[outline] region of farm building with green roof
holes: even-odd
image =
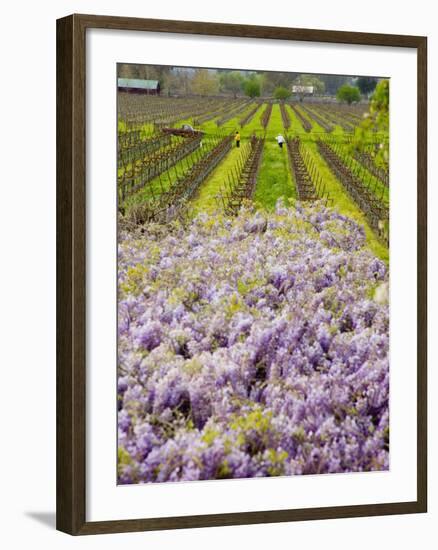
[[[160,85],[158,80],[133,79],[129,78],[118,78],[118,91],[130,93],[144,94],[153,95],[160,95]]]

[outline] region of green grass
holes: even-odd
[[[300,134],[300,137],[304,138],[307,135],[301,123],[295,114],[291,106],[290,105],[286,105],[286,111],[287,111],[289,115],[291,120],[291,124],[288,130],[288,135],[295,135]],[[302,137],[301,134],[305,134]]]
[[[285,131],[282,120],[280,108],[278,104],[273,105],[271,114],[268,125],[266,129],[266,140],[275,140],[276,135],[281,134],[285,135]],[[280,149],[278,146],[277,144],[278,149]]]
[[[280,197],[284,197],[285,199],[296,198],[296,192],[295,185],[293,184],[288,162],[288,153],[285,145],[281,150],[274,137],[280,133],[285,134],[281,117],[279,105],[274,105],[266,133],[266,140],[263,152],[262,160],[258,177],[254,200],[258,205],[269,210],[273,209],[277,201]]]
[[[233,147],[222,162],[216,167],[208,178],[201,186],[196,196],[192,202],[192,206],[194,210],[195,214],[204,211],[212,212],[216,210],[218,206],[216,198],[224,184],[228,173],[236,163],[240,156],[243,148],[236,148],[233,143]]]
[[[267,104],[261,104],[251,120],[251,121],[240,130],[242,138],[247,138],[255,133],[258,135],[262,133],[263,129],[261,124],[260,119]]]
[[[304,128],[292,108],[290,108],[291,113],[291,117],[294,121],[294,128],[298,128],[298,133],[302,134],[300,136],[303,141],[315,141],[319,137],[318,134],[326,134],[326,131],[305,111],[298,105],[297,108],[303,117],[305,119],[309,121],[312,127],[310,132],[305,132]]]

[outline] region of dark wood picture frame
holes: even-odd
[[[71,15],[57,21],[57,529],[73,535],[247,524],[285,522],[305,520],[427,512],[427,255],[427,37],[209,23],[83,15]],[[417,50],[418,119],[417,176],[418,255],[417,260],[418,285],[417,290],[418,325],[417,362],[417,500],[408,502],[235,513],[90,522],[86,522],[86,356],[85,352],[86,332],[86,227],[85,220],[86,204],[85,89],[86,67],[85,35],[88,28],[97,28],[254,38],[413,48]]]

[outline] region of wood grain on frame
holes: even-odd
[[[256,26],[85,15],[71,15],[57,21],[57,529],[73,535],[279,522],[427,512],[427,219],[427,41],[426,37]],[[418,148],[417,152],[418,168],[417,184],[418,202],[418,269],[417,384],[417,501],[410,502],[221,514],[95,522],[86,522],[86,428],[86,362],[85,358],[86,314],[85,276],[86,272],[85,115],[85,32],[87,28],[95,28],[303,41],[416,48],[417,52],[418,74]]]

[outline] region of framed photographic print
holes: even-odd
[[[73,15],[57,21],[57,529],[74,535],[426,512],[427,507],[426,264],[427,185],[427,43],[425,37],[83,15]]]

